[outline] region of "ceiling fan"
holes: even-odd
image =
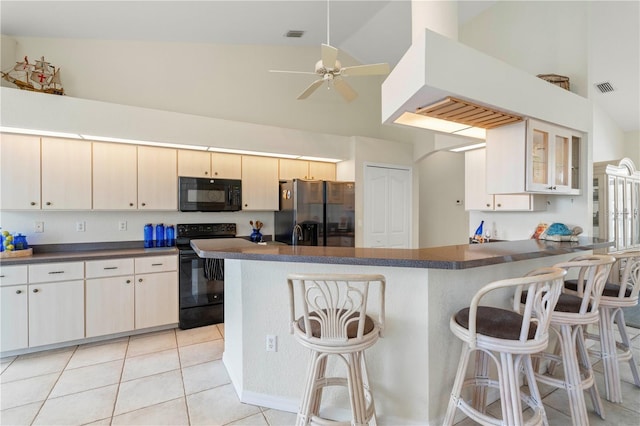
[[[268,70],[272,72],[300,74],[310,74],[319,76],[319,78],[309,85],[296,99],[302,100],[308,97],[318,88],[326,82],[328,88],[332,87],[348,102],[354,100],[358,95],[349,84],[345,81],[344,77],[351,76],[382,75],[388,74],[390,70],[388,63],[369,64],[356,66],[342,67],[341,63],[337,60],[338,49],[330,45],[329,32],[330,25],[329,18],[329,0],[327,2],[327,43],[321,45],[321,58],[315,65],[315,72]]]

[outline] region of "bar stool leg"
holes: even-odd
[[[368,375],[368,370],[366,364],[365,354],[363,350],[360,355],[362,378],[363,387],[365,391],[365,405],[368,401],[369,405],[369,410],[366,411],[366,417],[372,416],[368,424],[372,426],[377,426],[377,421],[374,401],[373,396],[370,390],[370,387]],[[366,404],[365,407],[366,410]]]
[[[318,387],[318,381],[323,379],[326,365],[326,355],[319,352],[311,351],[310,361],[309,362],[307,378],[301,401],[301,405],[297,417],[297,426],[302,426],[310,424],[312,415],[318,415],[321,395],[322,387]]]
[[[600,353],[604,368],[606,399],[617,404],[622,402],[622,395],[620,381],[620,375],[614,331],[614,317],[611,307],[600,306],[599,309],[600,322],[599,320],[600,330]]]
[[[466,372],[471,351],[468,345],[464,344],[462,347],[458,367],[446,413],[443,422],[443,426],[449,426],[453,425],[456,410],[460,398],[461,392],[465,379]]]
[[[522,365],[529,390],[530,396],[535,406],[541,414],[541,418],[543,426],[549,426],[548,420],[542,402],[542,398],[538,388],[535,376],[535,369],[531,356],[528,354],[523,356],[522,361]]]
[[[565,387],[567,391],[573,424],[575,426],[581,426],[589,424],[588,416],[582,388],[580,371],[577,360],[576,336],[572,333],[572,326],[565,324],[561,326],[561,337],[559,343],[561,346],[562,357],[565,376]],[[580,333],[581,329],[576,331]]]
[[[614,314],[615,322],[616,322],[621,336],[622,344],[622,348],[624,352],[623,356],[618,359],[622,360],[626,359],[629,363],[634,380],[635,386],[640,388],[640,376],[634,356],[631,350],[631,345],[629,337],[626,328],[626,323],[624,318],[624,314],[622,309],[618,308]]]
[[[593,405],[596,412],[603,419],[605,420],[604,409],[594,377],[592,366],[587,352],[583,329],[582,326],[577,326],[575,329],[577,340],[578,357],[583,367],[583,371],[585,371],[586,377],[582,380],[583,386],[588,387]]]
[[[476,353],[475,360],[474,377],[476,381],[472,398],[472,407],[476,410],[484,414],[486,410],[486,404],[488,388],[487,383],[489,379],[489,359],[487,354],[483,350],[478,350]]]
[[[349,371],[348,378],[348,385],[351,403],[352,413],[352,425],[357,426],[362,426],[366,424],[366,403],[364,397],[361,364],[359,357],[359,352],[354,352],[349,354],[348,355],[348,367]]]
[[[520,398],[518,374],[518,360],[514,358],[513,354],[509,353],[500,353],[500,367],[501,373],[499,378],[500,382],[500,396],[504,422],[510,425],[523,424],[522,413],[522,407]]]

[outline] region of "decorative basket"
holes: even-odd
[[[556,85],[566,90],[570,90],[570,81],[569,77],[559,75],[555,74],[540,74],[536,76],[555,85]]]
[[[7,251],[0,252],[0,258],[10,258],[23,257],[32,256],[33,254],[33,248],[23,250]]]

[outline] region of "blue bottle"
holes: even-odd
[[[144,248],[150,248],[154,247],[153,232],[153,228],[152,224],[149,223],[144,226]]]
[[[175,230],[173,225],[168,225],[166,229],[166,246],[169,247],[173,247],[175,244]]]
[[[14,244],[15,250],[25,250],[29,248],[26,238],[27,237],[20,233],[17,233],[14,238]]]
[[[156,237],[155,244],[156,247],[165,247],[165,230],[164,225],[161,223],[156,225],[156,230],[155,228],[156,233]]]

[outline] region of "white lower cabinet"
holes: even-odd
[[[33,347],[80,339],[84,338],[84,280],[53,282],[28,285],[29,313],[29,347]]]
[[[128,332],[153,327],[178,324],[178,268],[177,255],[166,255],[135,258],[112,259],[78,262],[44,263],[40,264],[0,266],[0,352],[19,351],[24,349]]]
[[[176,323],[178,322],[178,291],[177,256],[162,256],[160,257],[143,257],[135,259],[135,328],[138,329]]]
[[[87,261],[85,265],[86,272],[86,337],[93,337],[129,331],[134,329],[134,259],[110,259],[108,260]]]
[[[0,287],[0,351],[9,351],[28,347],[28,301],[27,284],[22,285],[8,286]]]
[[[91,261],[86,262],[87,279],[86,284],[86,337],[93,337],[176,323],[178,318],[177,256],[155,256],[153,257]]]

